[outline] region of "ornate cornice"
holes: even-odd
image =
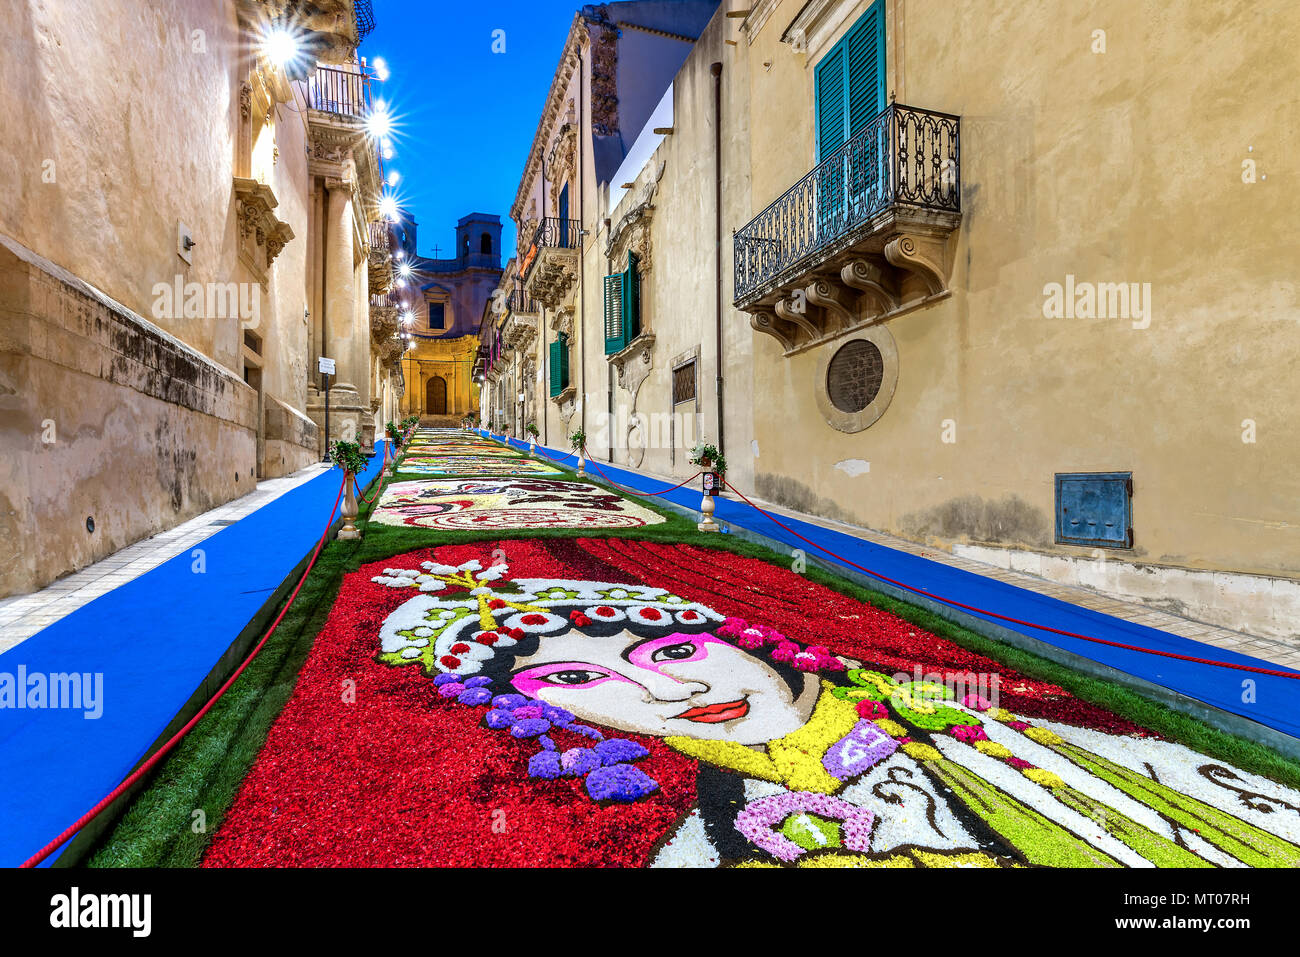
[[[641,186],[636,201],[609,231],[604,253],[611,262],[620,263],[626,261],[626,254],[630,249],[638,258],[638,272],[643,276],[651,269],[652,254],[650,225],[655,207],[653,202],[657,188],[665,169],[665,162],[661,161],[655,169],[652,177],[648,177]]]
[[[257,272],[269,268],[286,244],[295,237],[290,226],[277,218],[273,211],[279,205],[271,186],[246,177],[233,177],[233,187],[236,204],[236,215],[240,233],[240,250]],[[264,249],[264,263],[258,261],[256,254],[257,249]]]

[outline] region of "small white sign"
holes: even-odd
[[[322,356],[318,358],[319,368],[319,372],[328,375],[334,375],[336,370],[336,365],[334,359]]]

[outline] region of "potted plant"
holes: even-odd
[[[340,540],[360,540],[361,534],[353,523],[359,511],[354,491],[355,485],[355,477],[364,471],[368,463],[368,457],[357,443],[338,439],[330,448],[330,457],[334,464],[345,471],[344,498],[342,509],[343,525],[335,537]]]
[[[538,428],[535,422],[530,421],[525,427],[525,431],[529,437],[530,454],[536,454],[536,441],[540,433]]]
[[[579,452],[578,466],[576,474],[580,477],[585,476],[585,448],[586,436],[585,431],[580,428],[570,435],[571,446],[572,450]]]
[[[392,449],[392,453],[388,463],[388,474],[391,476],[395,474],[397,463],[397,453],[402,444],[402,432],[400,427],[394,421],[389,421],[384,428],[389,440]]]
[[[720,476],[725,474],[727,466],[725,458],[714,445],[702,443],[691,450],[690,457],[691,464],[698,464],[703,471],[714,471]]]

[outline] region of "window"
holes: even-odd
[[[697,367],[695,359],[674,368],[672,372],[672,404],[675,406],[682,403],[695,400],[697,392]]]
[[[445,319],[445,303],[441,302],[431,302],[428,304],[429,312],[429,328],[432,330],[443,330],[446,328]]]
[[[481,236],[480,243],[480,250],[482,254],[488,255],[492,254],[493,249],[492,236],[488,233],[484,232]]]
[[[876,0],[872,7],[860,18],[822,59],[815,69],[815,110],[817,162],[822,163],[885,108],[885,37],[884,0]]]
[[[1104,473],[1058,473],[1055,477],[1056,517],[1056,543],[1130,549],[1133,544],[1132,513],[1131,504],[1133,489],[1132,472],[1108,472]]]
[[[555,397],[565,391],[569,384],[569,348],[568,337],[561,332],[556,341],[549,344],[550,396]]]
[[[863,411],[878,395],[882,384],[884,370],[882,352],[873,342],[865,339],[851,341],[838,350],[832,358],[827,368],[827,390],[832,405],[841,412],[853,414]]]
[[[846,341],[829,345],[822,350],[815,381],[815,396],[819,410],[828,425],[841,432],[854,433],[867,429],[882,417],[891,403],[898,379],[898,346],[885,325],[878,324],[860,331]]]
[[[605,355],[612,355],[625,349],[640,332],[640,312],[639,279],[637,272],[637,257],[629,251],[627,268],[623,272],[604,276],[604,303]]]

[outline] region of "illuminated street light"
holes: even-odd
[[[388,175],[387,182],[390,187],[396,185],[400,179],[400,173],[396,170],[391,170]]]
[[[381,57],[377,57],[371,62],[374,69],[376,78],[381,82],[385,82],[390,76],[390,72],[385,60]]]
[[[301,55],[302,49],[298,39],[286,27],[276,26],[267,31],[263,36],[261,42],[261,50],[264,56],[277,66],[283,68],[294,62]]]
[[[412,268],[410,262],[403,262],[400,266],[398,271],[400,277],[404,280],[409,278],[412,274]]]
[[[376,139],[380,139],[386,142],[393,125],[391,116],[382,100],[377,100],[371,110],[366,119],[367,132]]]
[[[378,206],[381,216],[390,221],[395,221],[397,217],[398,208],[396,200],[392,195],[385,195],[380,198]]]

